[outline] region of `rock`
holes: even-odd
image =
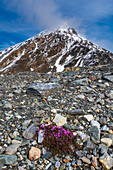
[[[101,131],[109,131],[109,127],[108,129],[107,125],[104,125],[101,129]]]
[[[95,126],[99,128],[97,129],[100,129],[100,125],[97,121],[93,120],[90,121],[91,126]]]
[[[110,97],[108,98],[113,99],[113,90],[110,90],[108,94],[107,93],[107,97]]]
[[[15,143],[7,147],[5,154],[10,155],[14,155],[17,151],[17,150],[20,145],[20,144]]]
[[[89,78],[91,81],[95,81],[96,79],[96,77],[94,76],[89,76]]]
[[[68,159],[63,159],[63,162],[67,164],[69,161]]]
[[[38,132],[38,143],[42,143],[44,138],[43,136],[44,132],[45,131],[41,130]]]
[[[88,129],[87,133],[89,136],[90,134],[90,136],[94,143],[100,143],[100,132],[97,126],[92,126]]]
[[[67,118],[60,115],[61,114],[56,114],[55,118],[53,120],[54,124],[55,122],[57,126],[63,126],[66,122],[67,124]]]
[[[81,160],[77,160],[77,166],[82,166],[82,161]]]
[[[4,108],[8,109],[12,109],[12,104],[10,103],[6,103],[4,106]]]
[[[75,109],[73,110],[69,110],[68,109],[67,114],[74,115],[79,115],[84,114],[84,111],[81,109]]]
[[[47,152],[43,155],[41,156],[46,159],[47,159],[51,157],[52,153],[53,152]]]
[[[97,162],[97,158],[93,156],[92,157],[92,161],[91,161],[93,166],[96,167],[98,166]]]
[[[76,99],[85,99],[85,96],[81,94],[82,95],[78,95],[77,94]]]
[[[21,92],[21,90],[19,89],[17,89],[13,91],[13,93],[18,94],[22,93]]]
[[[58,161],[56,161],[55,166],[57,168],[61,167],[60,166],[60,162]]]
[[[39,158],[40,158],[41,154],[41,150],[40,149],[35,147],[31,147],[30,151],[29,152],[29,159],[31,160],[35,160]]]
[[[99,149],[100,154],[103,155],[105,153],[107,153],[108,147],[108,146],[104,144],[100,144],[98,149]]]
[[[107,145],[109,148],[112,144],[112,140],[109,138],[101,138],[101,143],[103,143]]]
[[[86,78],[82,78],[84,79],[81,79],[73,81],[73,84],[76,85],[84,85],[82,86],[87,85],[88,85],[88,79]]]
[[[17,161],[17,156],[15,155],[6,155],[2,154],[1,156],[0,154],[0,164],[12,165],[13,164]]]
[[[86,149],[91,149],[89,150],[94,149],[94,147],[93,143],[89,140],[88,140],[83,143],[83,147],[86,151]]]
[[[87,158],[86,157],[82,157],[81,159],[84,163],[91,164],[91,161]]]
[[[84,115],[85,118],[90,122],[92,119],[93,121],[93,115],[89,114],[91,115]]]
[[[80,91],[86,93],[90,93],[95,92],[95,90],[87,86],[81,86]]]
[[[31,95],[42,96],[46,90],[56,89],[57,88],[61,88],[59,84],[53,83],[33,83],[29,85],[26,91],[27,94]]]
[[[113,75],[103,75],[102,78],[111,82],[113,82]]]
[[[80,131],[76,131],[76,132],[81,138],[83,140],[87,138],[88,138],[88,136],[82,132]]]
[[[113,158],[111,158],[107,153],[103,153],[105,154],[103,155],[99,158],[99,162],[101,162],[103,167],[107,169],[108,170],[113,167]]]
[[[23,137],[27,139],[32,139],[35,135],[38,128],[35,124],[33,124],[29,126],[23,133]]]
[[[23,127],[27,128],[31,121],[32,120],[26,120],[22,123]]]
[[[78,157],[83,157],[83,153],[81,151],[77,151],[75,152]]]

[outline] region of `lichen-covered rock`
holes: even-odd
[[[113,158],[111,158],[107,153],[103,153],[105,154],[99,158],[99,160],[102,164],[102,166],[108,170],[112,168],[113,166]]]

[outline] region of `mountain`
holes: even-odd
[[[12,73],[26,71],[33,70],[39,72],[59,72],[63,71],[66,67],[79,66],[83,67],[87,66],[91,66],[104,65],[113,63],[113,54],[110,52],[96,45],[81,37],[77,33],[73,28],[67,27],[63,27],[51,32],[42,32],[39,34],[23,42],[10,47],[0,52],[0,73]]]

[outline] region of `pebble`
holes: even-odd
[[[101,143],[106,144],[109,148],[112,144],[112,140],[109,138],[101,138]]]
[[[55,118],[53,120],[54,124],[55,122],[57,126],[62,126],[67,123],[67,118],[60,115],[61,114],[56,114]]]

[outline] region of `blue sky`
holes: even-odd
[[[102,47],[113,52],[113,0],[57,0],[11,0],[9,3],[9,0],[0,0],[0,50],[4,49],[15,44],[23,41],[37,34],[41,31],[47,29],[51,30],[60,26],[66,23],[78,30],[79,34],[80,34],[89,40]]]

